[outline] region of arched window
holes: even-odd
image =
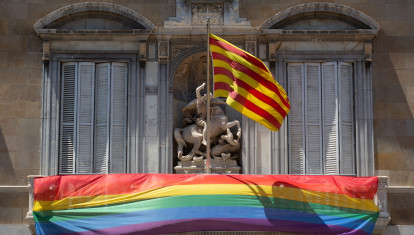
[[[277,153],[279,157],[280,173],[303,174],[340,174],[365,176],[374,174],[373,130],[371,80],[371,66],[372,40],[378,32],[379,24],[363,13],[348,7],[330,3],[310,3],[291,7],[276,14],[265,22],[261,27],[263,32],[269,40],[269,58],[275,65],[279,81],[287,90],[292,109],[284,126],[278,135],[278,144],[282,146]]]
[[[44,80],[43,111],[42,136],[42,175],[63,174],[136,172],[137,144],[133,139],[138,129],[136,125],[142,117],[138,113],[140,99],[137,93],[141,86],[139,76],[140,66],[138,60],[145,60],[146,40],[150,32],[155,26],[146,18],[135,12],[119,5],[107,3],[78,3],[61,8],[47,15],[34,24],[34,30],[43,40]]]

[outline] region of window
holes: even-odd
[[[353,64],[345,62],[327,62],[325,63],[287,63],[288,92],[291,104],[291,111],[288,117],[289,122],[288,129],[289,145],[288,149],[289,159],[289,173],[294,174],[356,174],[355,168],[354,129],[353,86]]]
[[[61,64],[61,101],[60,150],[60,158],[59,171],[62,174],[85,173],[110,173],[125,172],[126,166],[126,133],[127,101],[127,63],[66,62]]]

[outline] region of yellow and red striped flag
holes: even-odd
[[[284,119],[289,112],[290,108],[289,100],[283,88],[277,83],[269,70],[263,62],[259,59],[245,51],[231,44],[225,40],[210,33],[209,43],[213,60],[214,74],[214,97],[227,97],[226,103],[244,115],[261,124],[273,131],[279,130]]]

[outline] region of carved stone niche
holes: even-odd
[[[207,73],[206,52],[200,52],[192,55],[184,59],[175,71],[173,83],[173,121],[175,144],[173,148],[174,156],[174,169],[176,173],[184,174],[189,173],[206,173],[206,159],[204,159],[206,149],[205,144],[201,144],[197,150],[199,152],[193,152],[194,143],[188,141],[184,136],[183,129],[197,126],[199,120],[205,121],[204,117],[198,113],[197,108],[190,104],[194,104],[197,97],[195,92],[198,87],[206,81]],[[234,133],[230,134],[224,128],[211,145],[212,155],[216,152],[215,156],[210,159],[211,173],[222,174],[236,174],[240,173],[241,168],[238,164],[239,159],[235,157],[240,154],[240,145],[236,130],[237,124],[230,128]],[[177,136],[181,136],[186,141],[186,145],[181,145],[177,140]],[[187,48],[185,46],[173,47],[172,52],[174,58],[174,51]],[[225,148],[229,148],[236,145],[239,145],[238,150],[236,146],[229,152],[222,152]],[[205,87],[198,93],[202,96],[207,93]],[[225,116],[225,105],[219,103],[218,108],[223,109]],[[202,134],[203,127],[198,126],[198,135]],[[192,111],[188,115],[185,111],[190,106]],[[219,142],[219,138],[226,138],[220,136],[230,136],[228,140],[222,139]],[[231,147],[230,141],[236,140]],[[234,119],[229,118],[228,124]],[[182,149],[181,156],[178,152]],[[212,88],[212,80],[210,85]],[[221,153],[225,153],[224,157]]]

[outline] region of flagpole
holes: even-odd
[[[206,147],[206,167],[205,171],[208,175],[209,174],[211,173],[210,162],[210,129],[211,125],[210,104],[210,45],[209,41],[210,29],[210,17],[207,17],[207,115],[206,120],[207,118],[206,127],[207,134]]]

